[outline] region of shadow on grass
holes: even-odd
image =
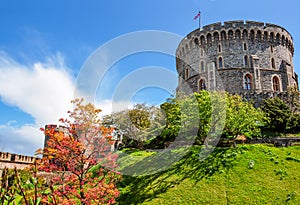
[[[210,177],[217,173],[227,172],[231,168],[234,166],[235,159],[239,150],[230,148],[218,148],[210,155],[206,159],[202,161],[199,160],[199,155],[201,148],[200,146],[193,146],[180,160],[172,158],[177,156],[171,151],[163,154],[164,162],[170,164],[167,164],[168,169],[163,169],[159,172],[154,173],[155,169],[160,168],[162,162],[159,158],[163,155],[157,154],[145,158],[142,160],[129,167],[126,167],[125,172],[130,173],[143,173],[146,175],[132,176],[125,176],[118,186],[122,189],[122,193],[118,199],[119,205],[128,204],[139,204],[157,197],[157,195],[165,192],[181,183],[184,180],[188,178],[196,183],[206,177]]]

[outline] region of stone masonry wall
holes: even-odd
[[[14,154],[6,152],[0,152],[0,177],[2,172],[2,171],[5,167],[11,169],[15,168],[19,169],[23,169],[33,164],[37,158],[35,157],[28,156],[24,155]]]

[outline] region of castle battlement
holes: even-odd
[[[36,159],[36,157],[26,156],[27,155],[14,154],[6,152],[0,152],[0,162],[7,162],[18,163],[22,163],[33,164]]]
[[[187,49],[192,46],[199,45],[209,45],[217,43],[226,43],[226,41],[245,41],[250,40],[270,43],[279,44],[288,48],[292,55],[294,54],[293,38],[289,32],[284,28],[280,26],[275,24],[267,23],[252,21],[245,21],[239,20],[237,21],[233,21],[219,22],[211,24],[205,26],[201,29],[196,29],[187,35],[181,42],[176,52],[177,56],[180,57],[184,55]]]
[[[12,169],[16,168],[17,169],[23,169],[28,167],[32,165],[38,158],[30,156],[23,155],[10,153],[6,152],[0,152],[0,177],[2,173],[2,170],[5,168]]]

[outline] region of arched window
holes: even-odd
[[[283,47],[285,43],[285,37],[286,36],[282,35],[281,43]]]
[[[248,39],[248,32],[245,28],[245,30],[243,30],[243,39]]]
[[[253,43],[255,36],[255,34],[254,30],[251,30],[250,33],[250,39]]]
[[[244,65],[245,67],[249,67],[249,60],[247,55],[245,56],[244,57]]]
[[[218,42],[219,40],[219,34],[220,33],[216,32],[213,34],[214,38],[214,42]]]
[[[222,48],[220,43],[218,46],[218,52],[222,52]]]
[[[260,42],[262,37],[262,35],[261,31],[257,31],[256,37],[258,42]]]
[[[206,89],[206,84],[204,79],[202,79],[199,81],[199,85],[197,86],[199,86],[199,90],[206,90],[207,88]]]
[[[276,76],[274,76],[272,80],[273,86],[273,91],[280,91],[280,82],[278,77]]]
[[[221,33],[221,41],[225,41],[226,39],[226,32],[223,30]]]
[[[264,37],[263,37],[265,42],[269,41],[268,40],[268,32],[266,30],[264,33]]]
[[[277,45],[280,44],[281,38],[280,34],[278,32],[276,35],[276,43]]]
[[[273,46],[271,44],[270,49],[271,53],[273,53]]]
[[[272,31],[270,34],[270,42],[273,43],[274,43],[274,33]]]
[[[247,44],[245,43],[244,42],[243,47],[244,51],[247,51]]]
[[[241,31],[240,30],[236,30],[235,33],[235,37],[236,39],[240,39],[241,37]]]
[[[200,67],[200,72],[205,72],[204,62],[202,61],[201,60]]]
[[[188,66],[185,70],[185,79],[186,81],[189,77],[189,70]]]
[[[199,45],[199,41],[198,38],[195,38],[194,41],[196,45]]]
[[[252,78],[250,74],[246,74],[244,78],[244,89],[247,90],[251,90],[252,88]]]
[[[219,57],[218,62],[219,68],[223,68],[223,61],[222,57]]]
[[[229,40],[233,40],[233,32],[234,31],[230,30],[228,32],[228,38]]]
[[[200,44],[203,45],[205,44],[205,37],[202,35],[200,38]]]
[[[274,58],[271,58],[271,65],[273,69],[277,68],[275,66],[275,62]]]
[[[207,44],[211,44],[212,42],[212,36],[209,32],[207,35]]]

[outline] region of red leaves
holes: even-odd
[[[117,174],[112,170],[116,168],[116,163],[117,155],[110,152],[110,148],[107,144],[107,140],[114,138],[110,135],[114,129],[102,126],[97,114],[102,111],[91,104],[82,105],[83,99],[71,101],[75,106],[74,111],[68,111],[73,123],[70,120],[61,118],[58,120],[65,126],[47,125],[45,129],[41,129],[49,138],[48,142],[43,154],[44,156],[39,166],[39,170],[53,173],[51,180],[52,191],[51,196],[56,199],[59,204],[72,204],[71,200],[76,199],[74,205],[79,201],[86,204],[111,204],[115,203],[115,198],[119,193],[114,183],[118,180]],[[93,167],[98,165],[100,163],[102,164],[96,171]]]

